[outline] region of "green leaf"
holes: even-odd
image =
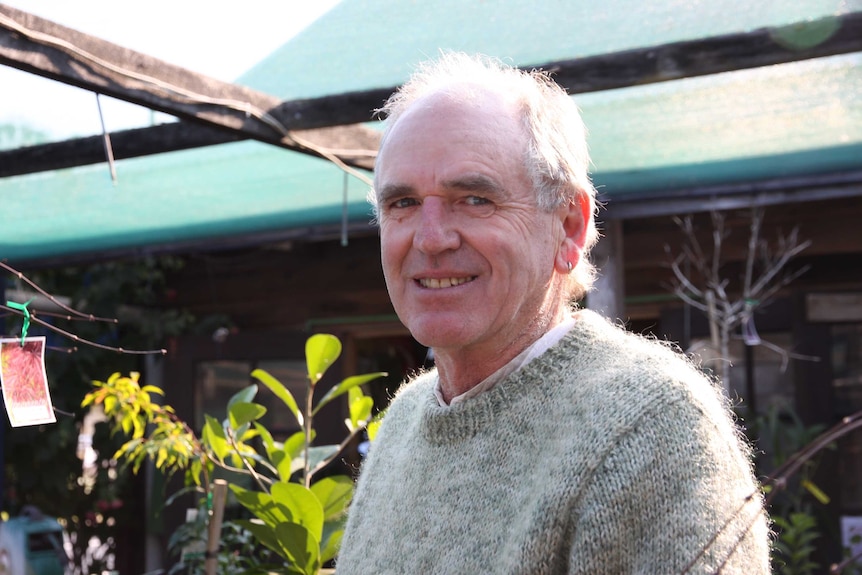
[[[268,459],[271,465],[277,469],[285,460],[289,460],[285,452],[283,444],[274,440],[268,429],[256,421],[254,425],[257,432],[261,438]],[[288,479],[289,477],[282,477],[279,471],[279,476],[283,479]]]
[[[279,541],[274,528],[264,524],[255,521],[243,520],[235,520],[235,522],[248,530],[262,544],[276,553],[284,559],[288,559],[287,553],[283,548]]]
[[[321,408],[334,399],[342,395],[352,389],[378,378],[388,375],[388,372],[375,372],[356,376],[352,376],[345,379],[337,385],[330,389],[320,400],[314,409],[312,413],[316,414]]]
[[[316,384],[322,377],[331,364],[335,362],[341,353],[341,343],[335,336],[328,334],[315,334],[308,339],[306,343],[306,358],[309,380],[312,386]]]
[[[258,391],[258,387],[256,384],[252,384],[233,395],[229,400],[227,406],[228,412],[234,403],[240,402],[252,403]]]
[[[825,505],[829,504],[831,500],[828,495],[823,492],[820,488],[808,479],[803,479],[800,484],[813,496],[822,504]]]
[[[309,449],[309,463],[310,469],[314,469],[317,465],[334,457],[339,451],[339,445],[324,445],[322,446],[314,446]]]
[[[281,481],[274,483],[271,487],[271,497],[275,503],[290,510],[293,522],[300,523],[319,541],[322,534],[324,519],[324,512],[321,503],[313,492],[301,484]]]
[[[298,456],[291,459],[289,467],[288,469],[286,462],[282,462],[282,464],[279,468],[279,475],[282,476],[283,475],[288,478],[297,472],[303,469],[305,464],[304,456]]]
[[[272,458],[272,453],[276,450],[281,451],[281,449],[276,447],[276,443],[273,438],[272,435],[267,428],[258,422],[254,422],[254,426],[261,438],[265,449],[269,457]]]
[[[276,535],[280,544],[286,553],[289,561],[307,575],[314,575],[320,570],[320,546],[319,539],[315,538],[303,525],[292,523],[283,523],[275,527]]]
[[[276,501],[270,494],[254,491],[244,489],[234,484],[228,485],[234,493],[238,502],[239,502],[250,511],[259,519],[271,527],[287,521],[295,521],[293,511],[288,507]]]
[[[302,414],[298,407],[297,403],[291,392],[278,380],[263,369],[256,369],[250,374],[255,378],[269,388],[289,409],[296,419],[300,427],[302,427],[304,419]]]
[[[369,441],[372,442],[374,441],[381,425],[385,411],[381,411],[366,425],[366,431]]]
[[[229,406],[229,416],[231,427],[236,430],[245,425],[257,420],[265,414],[267,410],[264,406],[254,403],[238,401]]]
[[[160,470],[163,469],[163,466],[168,457],[167,449],[163,447],[160,447],[157,452],[157,458],[155,463],[155,467]]]
[[[321,542],[321,562],[324,563],[334,558],[338,553],[343,535],[346,522],[346,517],[335,521],[329,521],[324,524],[323,536]]]
[[[346,510],[352,498],[354,489],[353,480],[346,476],[331,476],[322,479],[313,484],[310,489],[315,495],[323,506],[324,517],[325,521],[330,521],[338,518],[342,516]]]
[[[303,451],[305,444],[305,431],[298,431],[293,434],[285,441],[284,446],[285,453],[291,458],[298,457]],[[314,430],[312,430],[312,442],[316,436]]]
[[[210,448],[220,461],[223,461],[226,456],[230,453],[231,448],[228,442],[221,423],[211,416],[205,414],[205,424],[202,433],[202,440],[204,444]]]
[[[371,397],[351,392],[351,397],[349,405],[350,419],[351,425],[347,427],[352,431],[363,424],[370,418],[373,407],[373,400]]]

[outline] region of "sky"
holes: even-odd
[[[230,83],[335,5],[340,0],[243,0],[239,2],[213,2],[209,0],[149,0],[145,1],[89,0],[2,0],[5,4],[74,29],[217,79]],[[52,140],[101,133],[101,124],[96,97],[93,93],[0,65],[0,124],[10,123],[22,124],[45,133]],[[107,131],[144,126],[166,116],[154,116],[150,110],[101,96],[100,102]]]

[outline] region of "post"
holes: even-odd
[[[605,222],[602,227],[603,237],[596,245],[592,251],[592,259],[598,270],[598,274],[593,291],[587,294],[586,307],[595,311],[612,320],[623,319],[625,313],[624,296],[623,224],[621,220],[612,219]]]
[[[206,575],[216,575],[217,563],[217,556],[220,544],[220,536],[227,490],[227,481],[220,479],[216,479],[213,483],[213,502],[212,509],[208,524],[208,534],[205,558],[205,571]]]

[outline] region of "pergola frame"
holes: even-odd
[[[0,64],[9,66],[179,117],[180,122],[111,133],[114,159],[121,159],[250,139],[340,161],[353,166],[372,169],[380,135],[362,125],[397,87],[392,86],[309,99],[285,101],[240,85],[219,81],[63,26],[0,3]],[[626,87],[862,51],[862,13],[853,13],[793,26],[825,27],[835,31],[814,46],[788,48],[781,30],[763,28],[750,31],[531,66],[551,72],[555,80],[572,94]],[[99,163],[106,159],[102,135],[0,151],[0,177]]]

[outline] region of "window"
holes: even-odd
[[[307,380],[304,360],[263,360],[255,361],[233,360],[200,361],[196,366],[196,383],[195,419],[198,430],[204,424],[204,414],[214,417],[220,421],[227,416],[226,409],[227,403],[234,394],[254,383],[258,384],[259,390],[254,400],[268,409],[261,421],[273,434],[277,440],[283,440],[292,433],[299,430],[299,426],[295,418],[281,400],[274,395],[268,388],[250,376],[252,371],[258,368],[263,369],[281,382],[292,393],[298,404],[302,405],[305,397]]]

